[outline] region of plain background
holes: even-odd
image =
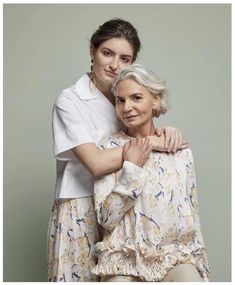
[[[75,83],[80,76],[90,69],[89,46],[89,38],[98,26],[113,17],[121,17],[132,22],[137,29],[143,45],[140,55],[137,61],[158,72],[159,76],[166,80],[171,95],[169,112],[156,123],[160,125],[166,124],[180,128],[194,153],[199,193],[201,224],[214,281],[231,281],[231,131],[231,19],[231,6],[226,4],[70,4],[4,4],[4,11],[4,170],[4,281],[46,281],[46,241],[47,227],[53,201],[55,174],[55,162],[53,156],[51,126],[51,113],[53,102],[62,89]]]

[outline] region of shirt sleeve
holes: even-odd
[[[194,253],[194,257],[203,279],[209,281],[210,279],[210,271],[207,256],[204,242],[201,230],[199,214],[199,207],[197,190],[196,183],[196,179],[194,163],[192,152],[189,148],[187,151],[186,167],[187,171],[187,188],[188,196],[190,204],[192,216],[194,221],[196,237],[195,235],[195,244],[200,249]]]
[[[94,139],[91,132],[87,126],[85,119],[82,113],[69,98],[63,97],[65,98],[59,98],[55,103],[53,109],[53,125],[52,123],[53,131],[54,154],[57,159],[64,160],[70,160],[74,158],[73,154],[71,150],[72,148],[85,143],[95,143]]]
[[[114,229],[115,227],[123,217],[127,211],[133,207],[136,200],[144,189],[146,179],[148,176],[146,170],[142,168],[137,166],[131,162],[125,161],[120,175],[117,179],[117,173],[114,173],[104,176],[96,181],[94,189],[95,197],[95,205],[98,223],[102,225],[102,227],[108,230]]]

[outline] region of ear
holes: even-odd
[[[160,95],[158,94],[154,94],[153,97],[153,105],[152,109],[155,110],[157,110],[159,108],[160,104]]]

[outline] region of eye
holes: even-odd
[[[134,101],[139,101],[143,98],[139,95],[136,95],[133,97]]]
[[[121,60],[125,63],[131,63],[131,59],[128,57],[122,57]]]
[[[109,57],[107,56],[111,56],[111,52],[107,50],[103,50],[103,55]]]
[[[120,98],[116,97],[115,99],[116,105],[120,105],[125,102],[124,101],[122,98]]]

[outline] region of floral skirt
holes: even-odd
[[[55,200],[53,207],[48,229],[48,282],[75,282],[98,281],[98,277],[90,272],[95,265],[96,261],[94,250],[94,243],[99,241],[99,235],[98,226],[94,209],[94,203],[93,196],[75,199],[61,200]]]

